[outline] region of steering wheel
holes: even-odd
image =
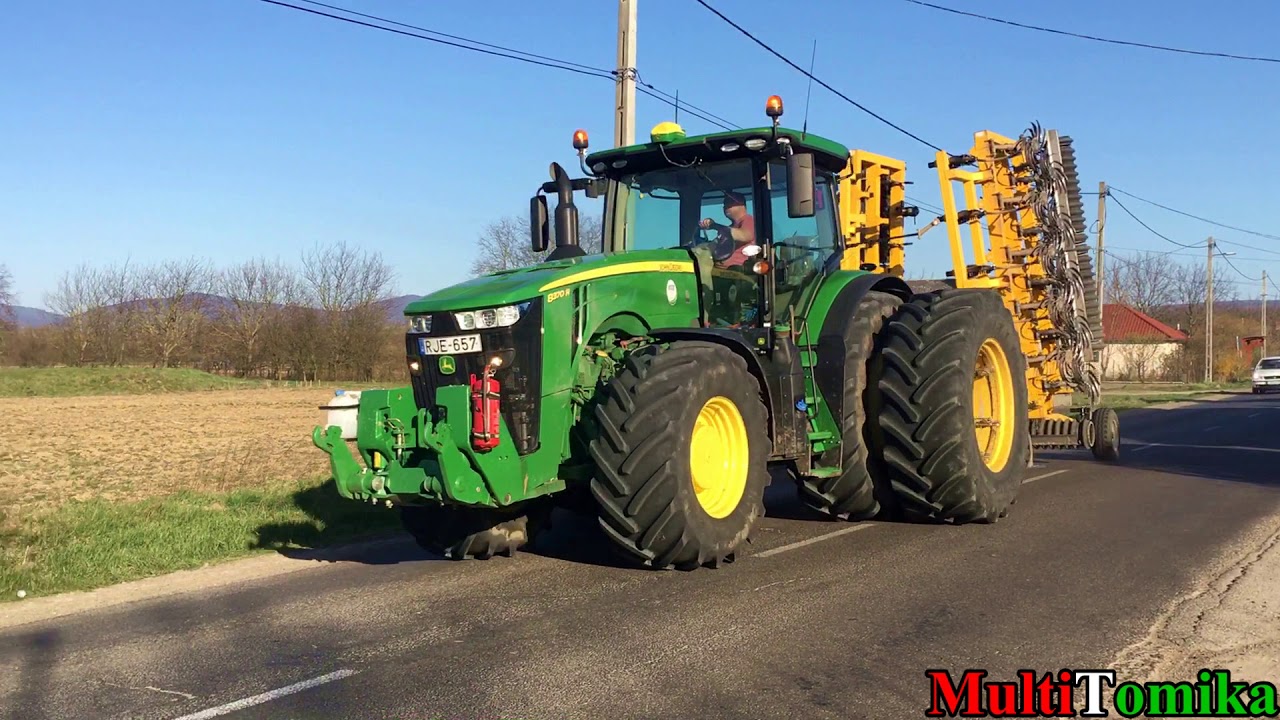
[[[699,226],[689,246],[693,247],[708,246],[714,261],[718,263],[727,260],[733,253],[735,249],[735,244],[730,233],[726,232],[723,228],[716,227],[717,236],[716,240],[711,240],[705,229]]]

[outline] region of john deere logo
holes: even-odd
[[[438,360],[438,365],[439,371],[443,374],[453,374],[456,370],[456,364],[454,359],[450,356],[441,356]]]

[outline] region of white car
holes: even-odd
[[[1280,389],[1280,356],[1262,358],[1254,370],[1252,378],[1253,394],[1264,393],[1273,389]]]

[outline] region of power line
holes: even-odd
[[[1159,256],[1176,255],[1182,257],[1203,257],[1201,253],[1178,249],[1167,251],[1156,251],[1147,249],[1130,247],[1114,246],[1108,243],[1107,254],[1113,254],[1111,250],[1119,250],[1127,252]],[[1236,257],[1235,259],[1249,262],[1268,263],[1272,263],[1280,261],[1276,257],[1269,258],[1247,257]],[[1215,242],[1220,244],[1226,242],[1215,237]],[[1200,249],[1204,249],[1202,245]]]
[[[1280,251],[1268,249],[1228,240],[1219,240],[1216,242],[1224,243],[1248,249],[1267,253],[1280,256]]]
[[[942,151],[940,147],[927,141],[902,127],[888,120],[834,88],[757,38],[742,27],[703,0],[694,0],[699,4],[714,14],[748,38],[793,68],[847,102],[883,123],[905,135],[935,150]]]
[[[522,51],[498,45],[475,40],[397,21],[386,18],[360,12],[314,0],[299,0],[308,4],[323,7],[356,16],[374,20],[439,36],[511,53],[515,53],[542,60],[579,68],[597,73],[612,74],[609,70],[601,68]]]
[[[616,81],[615,73],[604,69],[526,52],[428,29],[311,0],[300,1],[408,29],[403,30],[330,13],[277,0],[259,0],[263,2],[352,24],[502,58],[515,60],[538,66],[561,70],[581,75]],[[691,115],[726,130],[734,129],[710,118],[692,104],[682,103]],[[675,103],[658,94],[657,88],[646,83],[646,88],[638,88],[639,92],[674,107]],[[466,45],[452,40],[457,40],[472,44]]]
[[[1203,245],[1189,245],[1175,241],[1153,229],[1129,210],[1119,199],[1112,196],[1111,199],[1127,214],[1150,232],[1170,243],[1184,248],[1193,249],[1197,247],[1203,247]]]
[[[733,127],[724,129],[741,129],[739,126],[726,119],[686,101],[678,101],[678,97],[665,92],[642,79],[638,71],[636,81],[638,85],[648,88],[674,101],[679,103],[678,107],[686,110],[691,108],[705,115]]]
[[[1280,58],[1241,55],[1212,51],[1203,51],[1137,42],[1112,39],[1043,27],[1016,22],[942,6],[920,0],[903,0],[906,2],[950,13],[1026,29],[1105,43],[1143,48],[1185,54],[1270,63],[1280,63]]]
[[[429,36],[365,22],[351,18],[324,12],[275,0],[259,0],[262,2],[334,19],[353,24],[424,40],[498,57],[516,60],[532,64],[576,73],[596,77],[613,78],[610,74],[601,75],[599,72],[572,67],[562,64],[556,64],[513,54],[501,52],[474,47]]]
[[[1267,239],[1280,241],[1280,236],[1246,229],[1233,226],[1173,208],[1138,196],[1113,186],[1109,186],[1110,190],[1116,191],[1132,198],[1174,213],[1224,228],[1257,236]]]
[[[1228,255],[1219,251],[1219,256],[1223,258],[1234,271],[1243,278],[1247,280],[1256,282],[1261,280],[1261,277],[1253,277],[1245,274],[1236,267]]]

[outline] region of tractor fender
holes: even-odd
[[[814,372],[814,379],[837,427],[843,427],[844,415],[843,401],[846,378],[845,363],[847,344],[855,339],[846,337],[850,329],[849,322],[860,302],[872,291],[884,292],[898,296],[905,302],[911,298],[912,291],[906,282],[897,277],[878,274],[866,274],[857,276],[839,288],[825,311],[816,344],[817,362]]]
[[[764,397],[769,419],[770,434],[772,438],[775,421],[774,416],[774,393],[762,359],[740,334],[727,330],[716,328],[664,328],[652,330],[648,335],[658,341],[695,341],[712,342],[723,345],[744,359],[751,373],[759,383],[761,392]]]

